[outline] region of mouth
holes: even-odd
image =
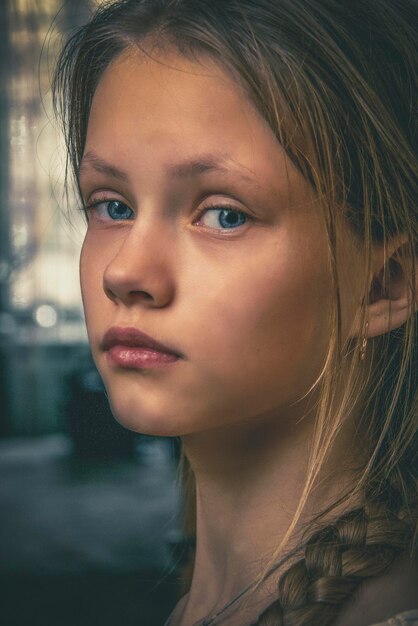
[[[105,334],[101,343],[101,348],[106,354],[106,358],[111,365],[131,369],[140,369],[159,368],[168,366],[183,358],[181,353],[157,341],[143,332],[135,328],[129,327],[112,327]]]

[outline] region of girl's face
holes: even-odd
[[[92,353],[106,385],[114,414],[122,424],[133,430],[153,435],[182,435],[237,422],[266,416],[284,420],[295,402],[310,388],[321,370],[329,333],[328,313],[331,303],[331,282],[321,210],[304,179],[287,158],[267,124],[234,81],[213,62],[197,63],[168,52],[155,61],[135,50],[118,58],[103,75],[93,100],[80,179],[84,201],[91,209],[80,262],[82,292]],[[178,359],[141,347],[133,329],[140,330],[178,355]],[[343,244],[342,257],[355,264],[352,243]],[[347,320],[354,315],[354,300],[347,303]]]

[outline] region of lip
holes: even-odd
[[[131,327],[111,327],[105,334],[102,341],[102,350],[108,350],[117,345],[122,345],[132,347],[148,348],[148,349],[181,357],[182,355],[171,348],[155,340],[151,337],[138,329]]]

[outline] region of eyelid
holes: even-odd
[[[124,204],[130,208],[132,208],[129,202],[128,202],[117,194],[116,192],[110,191],[100,191],[90,194],[87,201],[83,201],[85,208],[90,207],[98,204],[102,202],[120,202]]]
[[[126,206],[128,208],[135,214],[136,212],[128,202],[119,198],[114,197],[113,195],[108,197],[106,196],[101,196],[99,195],[95,196],[94,194],[89,198],[88,202],[83,205],[84,210],[87,214],[91,210],[102,204],[116,202]]]

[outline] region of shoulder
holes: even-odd
[[[334,626],[418,626],[418,563],[403,557],[394,563],[382,576],[368,581],[361,585],[354,597],[342,611]]]
[[[374,624],[371,626],[418,626],[418,609],[400,613],[392,617],[385,621]]]

